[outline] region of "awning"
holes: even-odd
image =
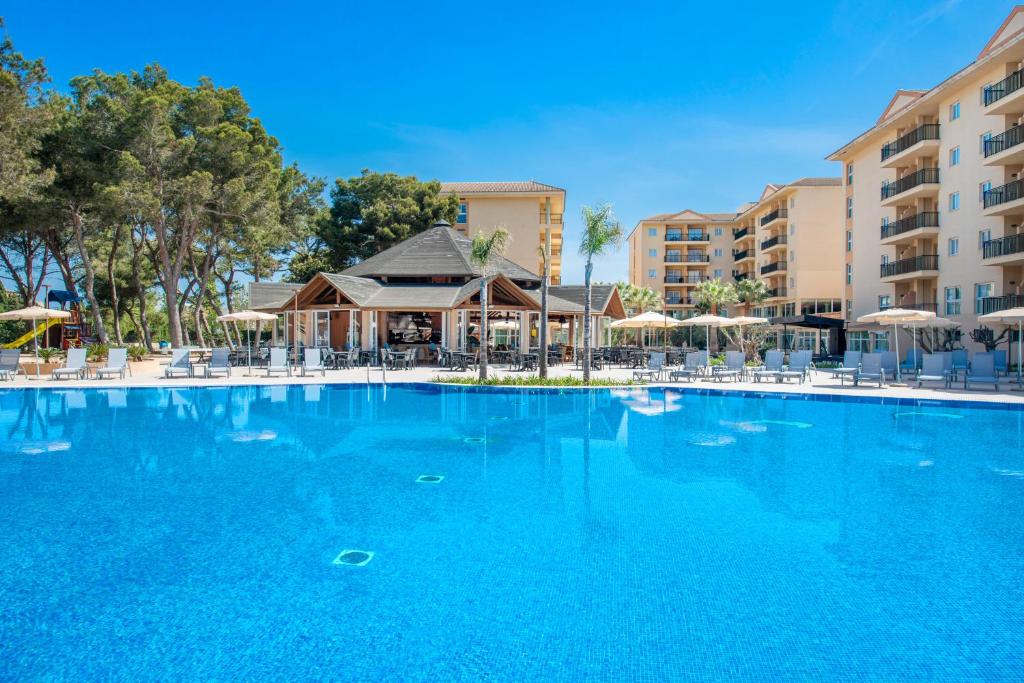
[[[63,290],[52,290],[48,292],[47,303],[57,303],[63,306],[64,304],[71,303],[77,303],[82,301],[76,292]]]
[[[817,329],[832,328],[843,328],[846,322],[842,319],[816,315],[794,315],[792,316],[786,316],[774,317],[769,319],[769,324],[780,326],[791,326],[813,328]]]

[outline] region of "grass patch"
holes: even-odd
[[[592,378],[589,384],[584,383],[582,378],[570,376],[543,379],[538,376],[508,376],[492,377],[482,381],[476,376],[435,376],[432,381],[439,384],[486,386],[542,387],[611,387],[635,385],[636,381],[624,380],[619,381],[602,378]]]

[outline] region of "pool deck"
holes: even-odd
[[[721,382],[703,379],[692,382],[667,383],[652,383],[646,386],[667,386],[689,389],[791,394],[800,394],[938,400],[1024,404],[1024,392],[1012,390],[1014,378],[1004,378],[999,391],[980,389],[964,390],[962,382],[950,389],[925,385],[925,388],[888,386],[884,388],[865,386],[854,387],[848,382],[843,386],[826,370],[814,372],[812,378],[802,384],[795,382]],[[163,375],[162,359],[150,359],[132,364],[132,375],[124,379],[52,380],[45,376],[39,379],[20,375],[13,381],[0,383],[0,388],[28,387],[45,388],[160,387],[332,383],[379,383],[384,380],[380,368],[364,368],[326,371],[325,377],[317,373],[302,378],[297,370],[291,377],[283,376],[266,377],[265,371],[254,367],[250,377],[246,367],[233,368],[232,377],[207,379],[201,377],[165,379]],[[437,376],[475,376],[475,371],[459,373],[433,367],[421,367],[409,370],[388,370],[386,379],[388,383],[430,382]],[[592,373],[594,378],[628,381],[632,378],[632,369],[610,368]],[[582,376],[582,372],[570,366],[561,365],[550,369],[550,377]],[[490,366],[491,377],[520,376],[525,373],[510,371],[504,366]]]

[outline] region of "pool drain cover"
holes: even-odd
[[[370,562],[374,556],[374,552],[354,549],[345,549],[334,559],[333,564],[337,565],[364,566]]]
[[[444,477],[440,475],[420,475],[416,480],[417,483],[438,484],[443,481]]]
[[[467,437],[463,439],[464,443],[471,444],[481,444],[485,442],[485,437]]]

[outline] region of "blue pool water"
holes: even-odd
[[[444,680],[846,680],[1009,681],[1024,675],[1024,411],[938,405],[888,405],[696,395],[662,389],[530,392],[403,386],[284,386],[193,389],[0,391],[0,679]]]

